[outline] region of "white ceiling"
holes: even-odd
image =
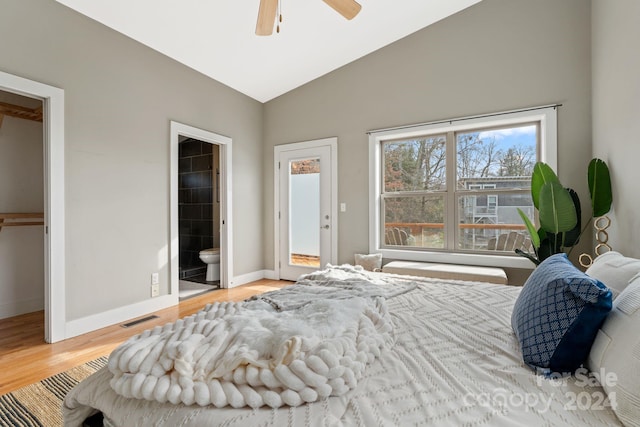
[[[362,6],[361,13],[351,21],[346,20],[321,0],[281,0],[283,20],[280,33],[269,36],[256,36],[254,32],[260,0],[55,0],[261,102],[266,102],[272,99],[480,1],[473,0],[359,0]]]

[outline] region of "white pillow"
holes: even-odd
[[[615,402],[612,408],[620,420],[627,426],[640,426],[640,287],[640,275],[637,275],[614,302],[613,308],[598,332],[588,358],[588,364],[591,371],[601,374],[601,383],[611,402]]]
[[[380,271],[382,262],[382,254],[378,253],[374,254],[367,254],[369,255],[361,254],[355,254],[355,265],[362,266],[365,270],[372,271]]]
[[[619,253],[614,251],[609,251],[597,257],[591,266],[586,270],[586,274],[599,280],[611,289],[614,301],[625,288],[636,274],[640,273],[640,260],[635,258],[626,257]]]

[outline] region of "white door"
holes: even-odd
[[[332,139],[285,145],[276,147],[276,160],[279,200],[277,204],[276,220],[279,231],[277,238],[279,275],[281,279],[296,280],[300,275],[312,272],[322,268],[328,263],[335,263],[336,214],[335,179],[335,138]]]

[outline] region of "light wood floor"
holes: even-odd
[[[291,284],[291,282],[266,280],[260,280],[249,284],[233,288],[214,291],[182,301],[178,306],[165,309],[155,313],[159,317],[128,328],[116,325],[53,344],[44,343],[44,315],[42,311],[0,320],[0,395],[7,393],[100,357],[107,355],[121,343],[130,337],[152,327],[170,322],[197,312],[206,304],[218,301],[240,301],[260,293],[278,289]]]

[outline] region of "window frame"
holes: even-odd
[[[534,122],[539,123],[539,131],[538,160],[545,162],[553,169],[557,171],[557,106],[544,106],[527,109],[445,120],[434,122],[373,131],[369,132],[369,251],[380,253],[386,258],[406,260],[520,268],[533,269],[529,260],[522,257],[506,254],[489,254],[448,250],[439,250],[414,248],[390,248],[384,246],[382,227],[383,226],[382,213],[383,205],[382,200],[382,141],[408,139],[429,134],[445,134],[451,132],[469,131],[487,128],[506,127]],[[455,191],[455,170],[447,164],[448,172],[452,169],[454,176],[449,177],[447,191]],[[456,214],[457,210],[453,204],[445,202],[445,218]],[[455,144],[447,144],[447,159],[455,159]],[[495,189],[484,189],[477,193],[495,193]],[[457,203],[457,197],[447,198]]]

